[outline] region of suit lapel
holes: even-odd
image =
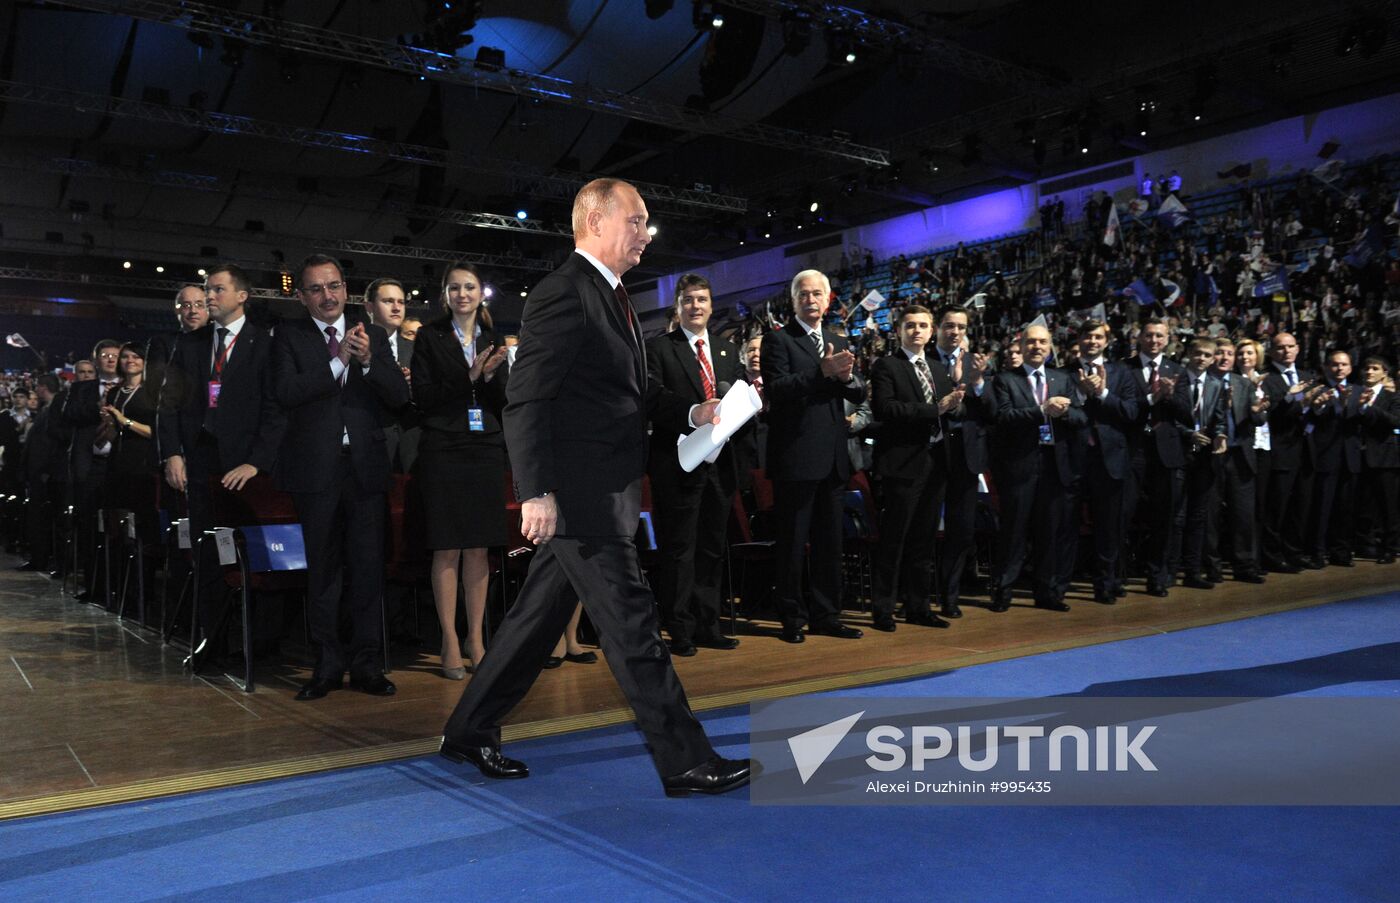
[[[678,328],[671,335],[672,347],[682,371],[686,374],[694,389],[697,397],[704,397],[703,381],[701,377],[699,364],[697,356],[691,353],[691,347],[688,336],[682,329]]]
[[[642,346],[640,334],[628,322],[628,318],[619,301],[615,292],[603,276],[587,259],[575,254],[577,265],[581,267],[601,296],[606,318],[621,339],[629,345],[633,354],[634,370],[638,380],[638,384],[644,394],[646,383],[646,368],[645,351]],[[637,323],[635,311],[631,319]]]

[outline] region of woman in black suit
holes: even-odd
[[[424,503],[427,547],[432,550],[431,579],[442,635],[442,665],[444,676],[458,680],[484,656],[482,633],[488,578],[488,548],[506,544],[505,452],[501,421],[506,395],[506,349],[492,328],[489,312],[484,306],[484,285],[474,265],[454,262],[443,274],[442,301],[447,315],[421,327],[416,338],[411,365],[413,401],[421,415],[422,434],[414,472]],[[457,585],[460,578],[465,597],[467,617],[466,647],[472,666],[464,665],[456,630]]]
[[[118,369],[122,382],[108,391],[102,406],[102,424],[97,438],[112,442],[104,493],[104,508],[131,510],[137,514],[138,524],[143,530],[154,532],[156,471],[152,431],[156,413],[155,393],[144,380],[145,356],[141,343],[128,343],[120,347]]]

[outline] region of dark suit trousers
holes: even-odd
[[[652,479],[652,488],[657,522],[660,563],[656,591],[663,622],[673,639],[718,636],[720,588],[731,499],[723,490],[715,465],[703,463],[697,472],[701,479],[696,485],[682,485],[665,480]]]
[[[221,468],[216,439],[202,431],[194,448],[189,450],[186,457],[187,499],[191,538],[196,539],[215,526],[209,480],[222,476],[225,471]],[[228,607],[228,593],[222,578],[222,567],[219,563],[216,545],[212,540],[202,542],[198,567],[199,580],[198,595],[198,630],[201,635],[210,638],[212,644],[222,636],[225,617]],[[216,648],[216,653],[224,650]]]
[[[43,569],[56,568],[58,563],[53,561],[53,526],[56,521],[64,484],[36,479],[28,484],[28,503],[26,507],[29,553],[29,561]]]
[[[1218,501],[1209,514],[1206,525],[1205,564],[1218,570],[1224,552],[1228,549],[1235,575],[1257,572],[1256,545],[1256,478],[1239,447],[1232,447],[1223,456],[1213,456],[1216,478],[1216,494]]]
[[[1000,507],[1000,522],[992,569],[994,589],[1009,592],[1017,580],[1028,556],[1032,563],[1034,596],[1037,601],[1049,601],[1059,596],[1059,544],[1056,539],[1066,520],[1064,512],[1069,500],[1069,492],[1060,482],[1053,446],[1036,449],[1037,471],[1025,480],[1000,479],[997,483]]]
[[[519,594],[444,729],[445,740],[461,746],[500,745],[500,721],[525,697],[570,619],[576,603],[581,600],[596,630],[608,665],[637,717],[637,724],[647,740],[656,768],[662,777],[683,773],[706,760],[715,753],[689,706],[660,634],[653,596],[644,581],[633,540],[623,537],[556,537],[538,549]]]
[[[873,606],[876,617],[892,615],[897,605],[902,604],[907,615],[928,613],[931,590],[933,549],[946,482],[944,451],[939,445],[928,450],[933,465],[925,476],[913,479],[882,478],[882,494]]]
[[[978,500],[978,475],[967,468],[962,450],[962,437],[952,430],[944,441],[953,443],[949,450],[955,459],[948,469],[944,502],[944,533],[939,554],[936,581],[936,594],[939,602],[956,604],[959,599],[961,580],[968,558],[975,546],[977,504]]]
[[[1185,486],[1186,490],[1184,526],[1181,536],[1181,568],[1184,575],[1199,576],[1202,570],[1205,553],[1208,522],[1219,502],[1215,477],[1215,457],[1207,450],[1188,452],[1188,461],[1185,471]]]
[[[842,529],[845,482],[834,473],[819,481],[775,481],[776,555],[776,606],[782,622],[789,627],[829,624],[839,619],[842,570]],[[810,595],[804,598],[802,590],[804,564],[808,558],[806,546],[810,546]]]
[[[1313,552],[1307,549],[1303,532],[1311,490],[1312,475],[1302,467],[1289,470],[1272,470],[1268,472],[1263,488],[1265,511],[1262,534],[1262,552],[1267,562],[1279,562]]]
[[[1400,552],[1400,470],[1389,468],[1372,468],[1366,467],[1356,485],[1355,502],[1361,527],[1358,532],[1357,545],[1372,548],[1377,555]]]
[[[1105,469],[1100,446],[1089,446],[1086,453],[1085,473],[1081,478],[1077,496],[1087,504],[1093,528],[1092,537],[1094,548],[1093,587],[1098,592],[1111,592],[1122,583],[1119,574],[1125,480],[1112,478]],[[1063,535],[1064,549],[1061,555],[1064,578],[1061,583],[1066,585],[1077,556],[1077,543],[1079,536],[1078,503],[1071,507]]]
[[[294,507],[301,523],[307,555],[309,620],[312,646],[316,654],[315,678],[337,681],[348,668],[352,675],[374,675],[382,672],[381,648],[382,620],[380,605],[384,580],[383,556],[385,516],[387,508],[385,493],[364,493],[355,477],[349,454],[341,453],[331,465],[335,470],[330,487],[322,492],[293,492]],[[343,650],[339,637],[340,612],[345,611],[351,624],[351,646]]]
[[[1313,474],[1310,502],[1308,508],[1305,553],[1325,558],[1329,554],[1346,557],[1350,555],[1353,544],[1352,499],[1355,482],[1354,475],[1339,467],[1336,471]]]
[[[1176,561],[1180,554],[1184,493],[1184,469],[1165,467],[1160,461],[1154,448],[1148,448],[1152,440],[1148,438],[1132,451],[1134,505],[1125,505],[1125,517],[1131,517],[1135,509],[1145,503],[1146,510],[1142,519],[1145,523],[1144,535],[1138,551],[1149,585],[1164,588],[1173,586]]]

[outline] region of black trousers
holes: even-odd
[[[1274,564],[1311,553],[1306,547],[1304,528],[1312,480],[1311,473],[1302,467],[1287,470],[1271,469],[1264,477],[1263,490],[1265,511],[1261,535],[1262,554],[1266,562]]]
[[[948,431],[944,441],[951,443],[949,451],[954,462],[948,466],[944,504],[944,532],[938,556],[938,566],[936,576],[936,594],[940,604],[956,604],[959,600],[961,580],[969,557],[975,549],[976,521],[978,497],[978,474],[967,468],[962,449],[963,439],[957,430]]]
[[[932,563],[935,537],[946,484],[946,473],[942,447],[929,448],[930,468],[926,474],[912,479],[882,478],[879,536],[874,583],[874,612],[877,617],[892,615],[897,605],[903,605],[906,615],[929,613],[932,584]]]
[[[444,728],[444,739],[459,746],[499,746],[501,720],[526,696],[569,620],[577,602],[581,601],[596,629],[607,663],[633,710],[661,777],[683,773],[710,758],[715,752],[689,706],[660,634],[654,599],[643,578],[635,546],[630,537],[556,537],[537,550],[518,597]]]
[[[1231,560],[1235,576],[1258,573],[1256,516],[1257,508],[1257,479],[1254,471],[1248,464],[1240,448],[1232,447],[1223,455],[1214,457],[1217,501],[1206,523],[1205,562],[1210,569],[1219,570],[1226,553]]]
[[[1060,545],[1057,541],[1066,519],[1065,510],[1069,503],[1072,489],[1061,484],[1053,446],[1036,450],[1037,470],[1028,477],[1013,481],[1008,478],[997,478],[1000,508],[1000,522],[992,569],[993,591],[1010,592],[1029,556],[1032,565],[1034,598],[1038,601],[1052,601],[1059,597],[1060,566],[1058,560]]]
[[[1188,461],[1185,471],[1185,503],[1184,526],[1181,536],[1181,570],[1185,576],[1200,576],[1205,558],[1208,528],[1208,524],[1219,501],[1216,484],[1216,456],[1212,455],[1209,448],[1188,452]]]
[[[1307,554],[1324,558],[1330,555],[1345,558],[1352,556],[1354,529],[1353,495],[1357,476],[1340,465],[1335,471],[1314,473],[1312,481],[1311,498],[1308,508],[1305,550]]]
[[[1139,559],[1145,569],[1148,585],[1167,589],[1173,585],[1177,561],[1180,555],[1182,529],[1184,517],[1184,469],[1164,466],[1154,450],[1146,447],[1152,440],[1148,438],[1132,451],[1133,486],[1127,491],[1133,502],[1125,504],[1125,523],[1132,517],[1137,508],[1145,506],[1143,539],[1138,548]]]
[[[842,547],[842,525],[845,482],[834,473],[819,481],[775,481],[776,554],[776,607],[785,627],[796,628],[807,624],[824,625],[838,620],[841,609]],[[810,595],[805,598],[801,586],[808,545],[810,549]]]
[[[43,569],[54,568],[56,564],[53,560],[53,531],[62,498],[64,484],[36,478],[28,484],[28,497],[26,512],[30,562]]]
[[[1076,494],[1088,507],[1092,525],[1092,542],[1094,547],[1093,586],[1097,593],[1111,593],[1120,585],[1119,562],[1122,543],[1123,505],[1126,480],[1112,478],[1105,467],[1100,446],[1089,446],[1086,452],[1085,469]],[[1079,533],[1079,504],[1070,506],[1062,538],[1062,590],[1066,587],[1077,556]]]
[[[348,453],[339,455],[330,465],[335,471],[328,491],[293,493],[294,506],[302,527],[307,557],[310,639],[316,655],[314,678],[338,681],[348,668],[352,675],[370,676],[382,673],[382,610],[384,530],[387,502],[384,492],[366,492],[358,485]],[[339,622],[343,611],[351,625],[350,648],[343,648],[339,636]]]
[[[1400,552],[1400,469],[1363,467],[1363,472],[1356,486],[1355,504],[1358,511],[1360,527],[1356,544],[1373,550],[1377,556]]]
[[[219,526],[237,526],[232,524],[216,525],[209,480],[223,476],[224,471],[220,466],[217,444],[213,437],[204,434],[188,452],[185,459],[187,484],[186,500],[191,540],[197,542],[206,530]],[[216,545],[212,540],[206,540],[199,546],[197,634],[209,640],[217,654],[224,651],[220,643],[223,636],[229,595],[223,580]]]
[[[659,563],[655,590],[663,622],[673,640],[719,636],[720,592],[732,495],[724,491],[716,465],[705,463],[697,471],[698,479],[687,485],[672,480],[655,478],[651,481],[656,516]]]

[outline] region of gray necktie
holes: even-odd
[[[820,331],[816,331],[810,334],[813,344],[819,357],[823,355],[824,350],[821,332]]]

